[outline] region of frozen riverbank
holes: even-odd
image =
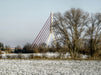
[[[1,61],[0,59],[0,75],[100,75],[101,73],[101,61],[87,61],[83,60],[81,61],[75,60],[77,61],[73,60],[68,60],[70,61],[66,60],[6,60],[2,59]]]

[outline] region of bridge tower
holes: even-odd
[[[51,17],[50,22],[50,31],[49,36],[47,40],[47,43],[46,43],[48,47],[49,43],[51,36],[53,41],[55,44],[56,42],[54,34],[53,25],[52,27],[53,23],[53,13],[51,11],[50,15],[50,19]]]

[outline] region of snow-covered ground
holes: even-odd
[[[60,56],[60,54],[58,53],[32,53],[26,54],[22,53],[24,54],[20,54],[22,58],[29,58],[32,54],[34,56],[38,56],[43,57],[44,56],[50,58],[54,57],[55,58]],[[11,54],[1,54],[2,58],[7,58],[9,56],[11,58],[17,57],[15,58],[17,58],[19,54],[15,54],[13,53]],[[60,57],[63,58],[71,58],[70,54],[68,53],[64,54]],[[85,55],[81,55],[81,58],[87,58],[89,56]]]
[[[21,55],[22,58],[29,58],[30,56],[30,55],[43,57],[44,56],[49,58],[54,57],[58,57],[60,55],[57,53],[35,53],[23,54],[15,54],[11,53],[13,54],[1,54],[2,58],[7,58],[8,55],[10,58],[16,57],[17,59],[18,55]]]
[[[0,75],[101,75],[101,61],[89,61],[81,60],[83,61],[75,60],[13,60],[1,59],[0,62]]]

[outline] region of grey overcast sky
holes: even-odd
[[[59,12],[64,13],[65,11],[70,9],[71,8],[80,8],[84,10],[85,11],[92,13],[101,12],[101,0],[0,0],[0,42],[2,42],[6,45],[8,45],[12,47],[17,46],[15,45],[19,45],[18,44],[23,46],[26,42],[32,43],[40,30],[44,24],[47,18],[49,17],[51,11],[52,12]]]

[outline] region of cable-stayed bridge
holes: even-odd
[[[55,37],[53,31],[53,26],[52,28],[53,22],[53,16],[52,12],[46,21],[44,25],[37,36],[34,40],[32,44],[32,48],[34,45],[38,45],[37,46],[43,43],[46,43],[48,46],[50,39],[51,35],[53,39],[53,41],[55,41]]]

